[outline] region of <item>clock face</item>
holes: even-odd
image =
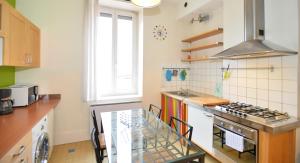
[[[153,30],[153,37],[157,39],[158,40],[165,40],[167,37],[167,31],[165,27],[161,25],[156,25]]]

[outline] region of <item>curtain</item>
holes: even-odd
[[[96,84],[95,80],[96,76],[95,71],[95,23],[96,14],[95,11],[97,4],[97,0],[86,0],[85,14],[85,18],[84,39],[84,69],[83,74],[84,78],[83,85],[84,83],[83,90],[83,100],[87,102],[96,100]]]

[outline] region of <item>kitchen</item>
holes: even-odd
[[[206,0],[201,3],[187,1],[188,12],[184,12],[184,3],[171,0],[162,0],[162,4],[158,7],[143,10],[143,27],[143,92],[142,105],[145,109],[150,103],[161,106],[161,91],[178,90],[182,88],[217,96],[221,95],[225,99],[235,102],[243,102],[263,107],[275,108],[281,112],[287,112],[294,117],[299,116],[298,101],[298,78],[298,55],[286,57],[273,57],[250,60],[221,60],[214,62],[208,61],[182,62],[181,59],[187,59],[189,53],[181,52],[182,49],[200,45],[204,45],[215,42],[223,42],[223,46],[200,51],[193,52],[190,57],[201,57],[205,55],[212,56],[243,41],[244,37],[244,12],[242,2],[233,0],[210,3]],[[56,145],[72,143],[90,139],[90,110],[88,104],[82,101],[84,89],[83,73],[85,68],[83,61],[84,55],[84,25],[85,1],[52,1],[16,0],[16,9],[41,29],[41,49],[40,68],[11,70],[10,66],[3,68],[4,75],[14,70],[15,83],[31,83],[38,84],[40,94],[61,94],[61,99],[55,110],[54,137]],[[298,51],[299,47],[298,4],[297,0],[290,0],[285,2],[265,0],[265,38],[294,51]],[[165,80],[165,72],[164,68],[190,68],[187,72],[187,78],[185,82],[173,79],[169,82]],[[180,42],[192,36],[213,30],[223,28],[223,33],[191,43]],[[159,26],[167,31],[165,40],[157,40],[153,34],[155,26]],[[191,24],[192,17],[197,21],[199,14],[209,13],[209,20],[203,22],[195,21]],[[230,78],[223,80],[222,68],[227,69],[229,64]],[[299,163],[299,151],[296,156]],[[194,138],[197,127],[194,127]],[[182,70],[178,70],[178,78]],[[215,83],[209,79],[215,78]],[[269,67],[270,71],[266,69],[260,69]],[[274,71],[270,72],[273,65]],[[241,72],[239,68],[245,68]],[[257,67],[258,69],[247,69]],[[194,10],[194,14],[189,14]],[[299,145],[299,140],[295,145]]]

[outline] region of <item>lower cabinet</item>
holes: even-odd
[[[182,101],[175,98],[170,97],[163,94],[161,96],[161,103],[162,113],[161,118],[165,123],[169,124],[171,115],[172,116],[175,117],[183,121],[187,122],[188,117],[187,116],[187,105],[182,102]],[[185,126],[181,126],[179,129],[179,133],[183,134],[184,133],[188,130],[187,129]]]
[[[30,132],[28,132],[17,144],[10,149],[8,153],[1,158],[0,163],[31,163],[32,161],[32,133]]]
[[[213,114],[209,113],[205,111],[199,106],[188,105],[188,123],[193,126],[193,130],[192,141],[208,152],[213,152]]]

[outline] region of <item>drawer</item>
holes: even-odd
[[[32,146],[31,144],[32,140],[32,134],[33,133],[29,132],[15,145],[4,155],[0,161],[0,163],[29,163],[28,158],[29,160],[28,155],[31,156]],[[22,162],[21,160],[23,159],[24,161]]]

